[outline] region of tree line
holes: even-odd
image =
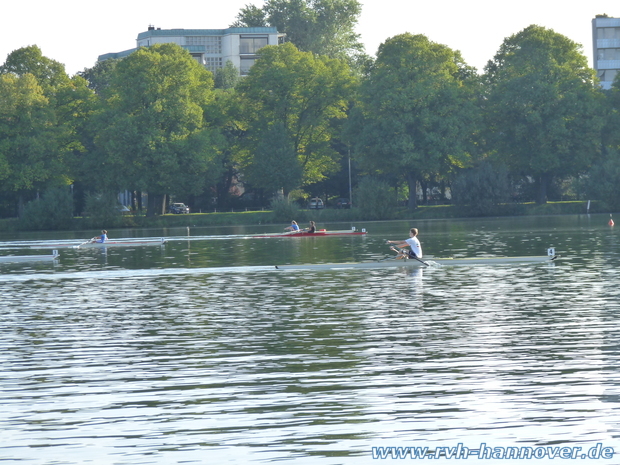
[[[291,39],[282,45],[263,47],[248,75],[242,78],[230,63],[213,75],[176,44],[160,44],[140,49],[123,59],[104,61],[69,78],[62,64],[44,56],[36,45],[11,52],[0,70],[0,215],[41,217],[55,208],[70,215],[114,207],[119,190],[135,193],[134,206],[151,214],[162,214],[170,197],[188,203],[196,210],[255,203],[265,205],[278,193],[291,200],[316,196],[347,196],[350,160],[359,208],[385,198],[378,213],[401,201],[413,209],[431,194],[483,213],[501,202],[585,197],[602,200],[612,209],[619,205],[620,158],[619,79],[610,91],[602,90],[579,45],[555,31],[532,25],[506,39],[481,73],[466,64],[459,53],[422,35],[404,33],[387,39],[372,58],[364,54],[354,30],[361,8],[356,0],[268,0],[261,10],[250,5],[240,11],[234,26],[274,25]],[[232,187],[241,182],[246,190],[240,197]],[[148,192],[148,206],[141,205],[141,192]]]

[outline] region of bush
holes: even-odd
[[[462,207],[467,206],[472,216],[481,216],[493,214],[497,211],[500,204],[507,202],[510,194],[510,183],[507,168],[503,165],[494,166],[488,162],[483,162],[476,167],[466,170],[460,173],[453,182],[451,188],[452,197],[455,204]]]
[[[119,209],[119,203],[114,193],[97,193],[95,194],[87,194],[85,202],[85,207],[86,211],[84,215],[88,218],[87,224],[91,227],[108,229],[121,226],[123,223],[122,214]]]
[[[388,184],[380,180],[372,178],[363,178],[360,182],[354,196],[354,202],[355,210],[361,212],[360,219],[373,220],[383,220],[393,218],[396,210],[396,199],[395,190]]]
[[[54,188],[45,192],[41,198],[33,200],[25,205],[23,214],[19,221],[19,225],[21,229],[30,230],[48,230],[67,229],[72,222],[73,218],[73,199],[70,191],[66,188]]]
[[[271,201],[270,207],[273,212],[273,220],[276,222],[289,222],[292,220],[296,220],[298,223],[303,220],[300,216],[300,209],[297,203],[291,201],[285,198],[277,198]]]

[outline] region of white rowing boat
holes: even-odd
[[[274,267],[279,270],[328,270],[351,269],[368,269],[398,267],[408,267],[461,266],[525,264],[552,262],[558,258],[553,252],[553,255],[541,256],[505,257],[484,257],[462,258],[436,258],[424,260],[410,259],[392,259],[370,262],[366,262],[315,264],[287,265],[278,265]]]
[[[165,244],[168,241],[164,238],[158,238],[154,239],[133,239],[111,240],[102,243],[100,242],[91,242],[89,241],[78,244],[68,242],[56,243],[47,243],[39,245],[33,245],[29,248],[42,248],[46,249],[71,248],[79,249],[90,248],[121,247],[152,246]]]
[[[55,249],[51,255],[10,255],[0,256],[0,263],[17,263],[21,262],[44,261],[52,261],[57,259],[59,255],[58,251]]]
[[[127,240],[112,240],[101,243],[102,242],[87,242],[87,243],[78,245],[77,248],[91,248],[114,247],[121,247],[144,246],[153,246],[166,244],[167,240],[163,238],[159,238],[157,239],[153,239],[135,240],[131,239]]]

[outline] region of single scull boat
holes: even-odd
[[[422,267],[445,266],[499,265],[553,262],[557,259],[554,249],[549,249],[547,256],[540,256],[504,257],[483,257],[461,258],[435,258],[422,260],[414,259],[390,259],[371,262],[339,263],[315,264],[287,265],[277,265],[274,269],[281,270],[328,270],[351,269],[367,269],[397,267]]]
[[[29,248],[51,248],[55,249],[60,248],[74,248],[78,249],[91,248],[116,247],[129,247],[146,246],[163,245],[168,241],[164,238],[157,238],[155,239],[133,239],[111,240],[102,243],[100,242],[93,242],[87,241],[79,244],[69,243],[59,243],[49,244],[33,245]]]

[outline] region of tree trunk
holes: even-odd
[[[147,217],[151,217],[155,216],[155,195],[151,193],[147,193],[147,211],[146,215]]]
[[[140,212],[142,212],[144,208],[143,201],[143,192],[141,191],[137,191],[137,207]]]
[[[226,170],[224,174],[216,185],[216,194],[217,198],[216,202],[217,208],[222,209],[226,207],[229,200],[230,192],[234,175],[234,170],[230,165]]]
[[[547,190],[552,176],[548,173],[543,173],[539,179],[539,190],[537,202],[539,204],[547,204]]]
[[[408,208],[410,210],[415,210],[417,207],[417,180],[415,175],[412,171],[407,174],[407,181],[409,189]]]
[[[420,183],[422,190],[422,204],[424,205],[428,205],[428,189],[429,183],[425,181],[420,181]]]
[[[147,217],[152,217],[156,215],[161,215],[163,212],[166,195],[164,194],[155,194],[149,193],[148,196]]]
[[[24,207],[25,209],[25,203],[23,194],[20,192],[18,196],[18,207],[17,209],[18,217],[21,218],[23,217]]]

